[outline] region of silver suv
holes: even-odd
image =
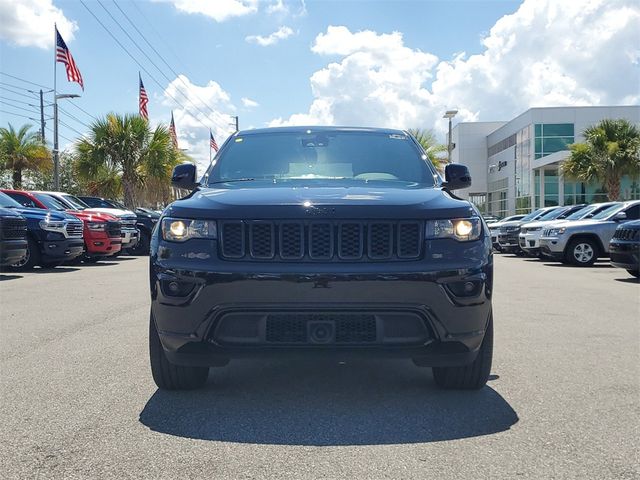
[[[540,240],[540,251],[542,255],[578,266],[590,266],[600,257],[605,257],[609,255],[609,243],[619,223],[628,220],[640,219],[640,201],[636,200],[614,205],[600,212],[589,219],[570,222],[554,223],[545,229]]]

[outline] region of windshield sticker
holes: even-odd
[[[389,137],[391,139],[407,140],[407,136],[406,135],[398,134],[390,134]]]
[[[243,138],[236,138],[235,141],[237,143],[239,143],[243,141]]]

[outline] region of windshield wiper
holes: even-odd
[[[254,178],[239,178],[235,179],[231,179],[218,181],[213,182],[209,182],[208,185],[219,184],[223,183],[238,182],[252,181],[257,180]]]

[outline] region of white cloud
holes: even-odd
[[[246,97],[242,97],[241,100],[244,107],[249,108],[254,108],[259,106],[259,103],[253,100]]]
[[[219,146],[235,129],[231,125],[232,120],[228,114],[236,110],[227,92],[216,82],[211,80],[207,84],[202,86],[194,84],[185,75],[181,75],[170,83],[163,93],[162,103],[173,110],[179,144],[179,148],[187,149],[187,153],[197,162],[199,174],[203,173],[209,163],[209,130],[209,125]],[[163,119],[163,123],[168,124],[168,118]]]
[[[21,47],[33,46],[45,49],[52,48],[54,40],[53,24],[56,23],[59,31],[67,43],[74,39],[74,33],[78,28],[77,23],[66,18],[62,10],[54,6],[51,0],[0,0],[0,16],[2,23],[0,30],[0,38]]]
[[[291,28],[286,26],[281,26],[277,31],[270,34],[268,36],[252,35],[245,37],[245,40],[249,43],[253,43],[257,44],[261,46],[269,46],[275,44],[281,40],[285,39],[289,37],[295,33]]]
[[[303,16],[307,14],[306,5],[305,0],[294,1],[276,0],[274,2],[268,5],[266,9],[266,13],[272,15],[278,15],[282,17],[290,15],[297,17]],[[292,6],[297,4],[297,10],[292,11]]]
[[[311,50],[316,54],[341,57],[312,75],[310,81],[314,99],[307,112],[273,120],[271,125],[316,123],[406,127],[434,127],[443,132],[446,122],[440,118],[445,109],[455,107],[459,109],[458,120],[485,120],[508,119],[533,106],[630,104],[640,101],[638,85],[640,50],[640,6],[632,0],[590,0],[586,2],[561,2],[554,0],[525,0],[515,13],[500,18],[482,41],[483,51],[476,55],[458,54],[450,60],[439,61],[434,55],[406,46],[401,33],[353,32],[342,26],[332,26],[317,36]]]
[[[230,18],[243,16],[257,12],[259,0],[164,0],[153,0],[156,1],[167,1],[173,4],[177,10],[190,14],[201,14],[211,18],[218,22],[222,22]]]

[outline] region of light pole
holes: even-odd
[[[453,148],[452,137],[452,118],[459,112],[456,110],[447,110],[443,116],[443,118],[448,118],[448,140],[447,151],[448,153],[447,158],[447,162],[451,164],[451,153]]]
[[[70,98],[77,98],[81,95],[73,94],[54,94],[53,115],[54,113],[54,143],[53,150],[54,172],[54,190],[58,191],[60,187],[59,176],[59,151],[58,128],[58,107],[57,102],[59,99]]]

